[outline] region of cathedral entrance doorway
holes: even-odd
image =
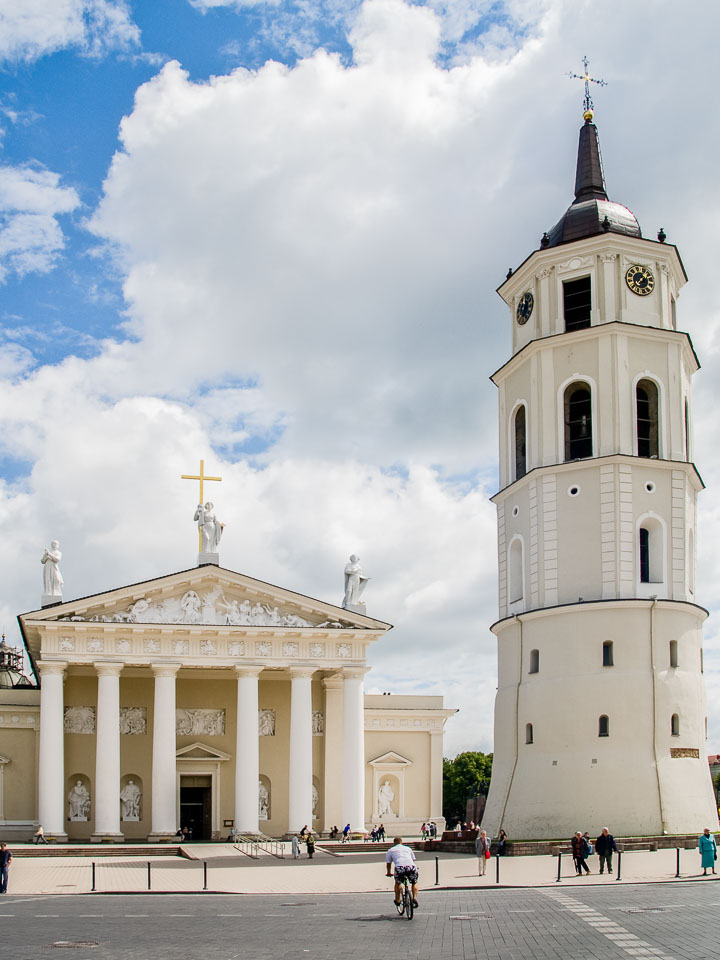
[[[188,827],[192,832],[192,839],[204,841],[212,839],[212,789],[210,776],[180,776],[180,828]]]

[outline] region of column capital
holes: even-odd
[[[234,669],[237,677],[259,677],[260,673],[264,670],[264,665],[260,664],[250,664],[243,663],[239,664],[235,664]]]
[[[68,666],[67,661],[38,661],[37,665],[42,676],[63,675]]]
[[[150,666],[155,677],[175,677],[182,665],[179,663],[151,663]]]
[[[93,664],[98,676],[104,676],[119,677],[125,665],[123,662],[111,661],[100,661],[98,662],[94,662]]]
[[[299,665],[297,666],[289,667],[288,672],[292,679],[301,678],[311,678],[317,671],[317,667],[309,665]]]
[[[344,683],[344,678],[341,673],[335,673],[322,679],[322,684],[325,689],[336,689],[341,690]]]
[[[366,674],[370,672],[371,667],[342,667],[342,674],[344,679],[348,679],[355,678],[362,679]]]

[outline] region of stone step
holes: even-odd
[[[9,844],[13,857],[25,858],[46,857],[85,857],[89,859],[104,857],[131,857],[144,858],[161,856],[166,857],[180,857],[180,846],[169,844],[158,845],[154,844],[94,844],[90,845],[56,844],[52,843],[44,844],[19,844],[13,843]]]

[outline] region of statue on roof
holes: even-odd
[[[345,592],[342,604],[342,608],[365,614],[365,603],[361,599],[369,578],[363,576],[363,572],[359,562],[359,557],[354,554],[349,557],[349,562],[345,567],[344,573],[345,579]]]
[[[62,557],[58,540],[52,540],[49,548],[46,548],[41,559],[43,566],[43,591],[42,606],[62,601],[62,587],[64,582],[59,567],[59,563]]]
[[[211,501],[204,504],[199,504],[195,513],[194,519],[198,524],[201,540],[201,554],[217,554],[220,542],[225,524],[219,522],[214,512],[214,506]]]

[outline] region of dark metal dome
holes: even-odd
[[[542,247],[555,246],[606,232],[616,233],[636,237],[642,237],[641,229],[633,213],[624,205],[609,200],[606,190],[596,127],[592,122],[592,111],[587,111],[579,139],[575,189],[575,199],[564,215],[543,239]]]

